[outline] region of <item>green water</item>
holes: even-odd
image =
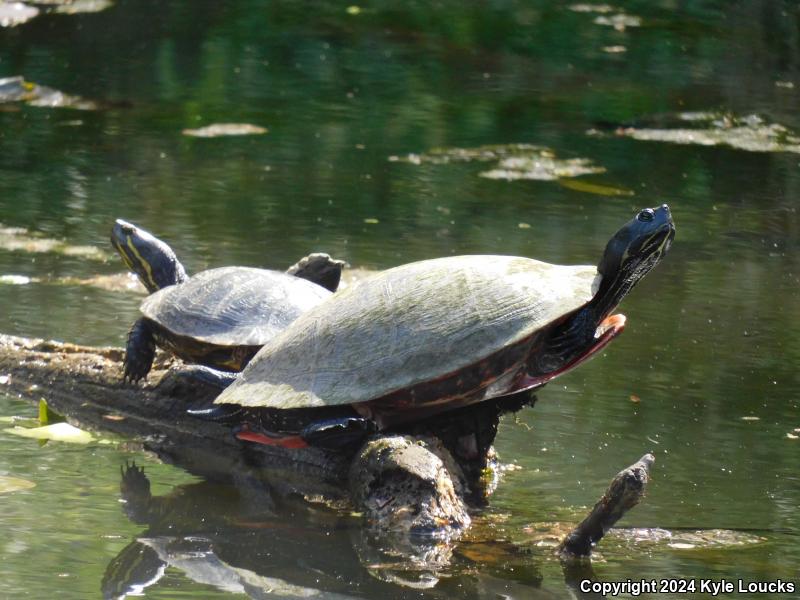
[[[509,540],[526,551],[511,562],[458,551],[429,590],[379,579],[357,521],[271,501],[268,492],[250,497],[209,486],[120,444],[67,445],[20,439],[0,432],[0,473],[33,481],[37,487],[0,495],[0,597],[98,598],[108,565],[135,539],[181,538],[191,552],[241,570],[235,584],[174,559],[145,597],[292,597],[274,579],[321,591],[321,597],[569,597],[560,565],[530,539],[531,523],[576,520],[618,470],[650,451],[657,457],[648,496],[620,523],[630,527],[738,530],[748,543],[685,547],[604,539],[593,577],[605,581],[675,578],[800,581],[800,441],[789,437],[800,424],[800,216],[800,156],[789,147],[743,148],[635,140],[618,126],[667,129],[680,111],[710,111],[740,119],[755,114],[796,134],[800,128],[800,10],[792,1],[623,2],[624,13],[642,20],[621,30],[595,21],[604,13],[576,11],[567,2],[373,2],[348,10],[347,3],[154,1],[124,1],[94,15],[42,15],[19,27],[0,29],[0,77],[15,76],[102,104],[99,111],[0,104],[0,223],[72,245],[110,249],[106,238],[114,218],[125,217],[157,233],[176,248],[190,272],[231,263],[282,268],[312,250],[326,251],[361,268],[384,268],[423,258],[466,253],[515,254],[564,263],[594,263],[610,235],[639,208],[669,202],[679,231],[669,257],[623,302],[627,331],[597,359],[542,389],[536,406],[502,422],[496,445],[502,459],[522,467],[505,475],[487,510],[495,540]],[[119,260],[0,248],[0,274],[36,278],[27,285],[0,284],[0,332],[121,346],[141,296],[56,280],[122,272]],[[560,159],[587,158],[606,172],[557,181],[497,180],[480,176],[498,162],[410,162],[389,159],[439,148],[466,148],[515,143],[544,146]],[[182,499],[154,517],[130,519],[119,500],[120,466],[133,459],[145,465],[155,494]],[[207,139],[187,137],[180,131],[223,121],[268,127],[266,135]],[[0,415],[34,415],[33,406],[0,396]]]

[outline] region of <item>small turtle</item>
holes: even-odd
[[[301,314],[329,297],[338,286],[344,262],[321,253],[309,255],[291,267],[287,273],[246,267],[226,267],[204,271],[190,278],[171,248],[153,235],[123,220],[117,220],[112,228],[111,242],[129,268],[134,271],[151,294],[140,305],[143,316],[133,324],[128,336],[124,366],[124,378],[136,381],[146,376],[152,365],[156,346],[165,348],[186,361],[225,371],[240,371],[262,346]]]
[[[560,266],[520,257],[498,256],[457,256],[411,263],[382,272],[351,287],[309,311],[264,346],[241,374],[215,400],[216,407],[192,413],[236,424],[239,439],[291,447],[336,445],[338,439],[348,442],[375,430],[382,430],[473,403],[539,387],[593,356],[624,330],[625,316],[612,313],[626,294],[659,262],[671,246],[675,230],[668,205],[642,210],[610,239],[598,266]]]

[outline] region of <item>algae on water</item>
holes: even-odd
[[[550,148],[529,144],[508,144],[504,145],[487,145],[471,148],[437,148],[424,153],[389,157],[390,162],[403,162],[416,165],[427,164],[439,165],[464,162],[496,162],[493,168],[480,172],[479,176],[490,179],[497,179],[509,181],[520,180],[529,180],[550,181],[590,174],[604,173],[606,168],[595,165],[589,158],[559,158]]]
[[[613,135],[639,140],[689,145],[714,146],[726,146],[740,150],[755,152],[781,152],[800,153],[800,136],[786,127],[776,123],[769,123],[757,115],[738,117],[734,115],[705,112],[686,112],[677,114],[662,126],[655,127],[641,126],[622,126],[613,131]],[[605,135],[595,130],[590,130],[589,135]]]

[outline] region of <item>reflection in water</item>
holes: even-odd
[[[798,154],[773,147],[754,153],[732,147],[709,122],[643,120],[649,115],[719,110],[718,116],[760,114],[797,137],[799,119],[800,4],[786,1],[690,2],[659,0],[623,7],[644,25],[619,31],[593,20],[618,14],[617,3],[537,0],[481,4],[450,0],[433,3],[372,2],[366,7],[284,1],[119,1],[100,13],[75,16],[41,15],[0,35],[3,77],[18,75],[82,99],[125,98],[128,108],[88,111],[33,107],[21,100],[0,103],[0,222],[71,246],[106,248],[108,223],[125,216],[157,231],[177,247],[192,273],[223,264],[282,268],[315,248],[375,270],[437,256],[481,253],[532,256],[563,264],[584,264],[633,205],[667,201],[681,216],[681,239],[659,273],[626,301],[627,331],[608,353],[543,391],[537,408],[502,422],[497,440],[499,457],[520,467],[506,475],[487,509],[509,515],[503,533],[516,540],[529,522],[572,520],[566,507],[588,505],[625,458],[654,450],[660,464],[646,502],[631,515],[630,525],[774,529],[765,542],[721,550],[676,549],[640,553],[604,540],[598,578],[623,581],[641,575],[761,579],[795,575],[800,558],[800,482],[797,471],[800,401],[800,235]],[[55,585],[69,598],[93,598],[114,539],[135,534],[119,511],[108,464],[123,460],[107,447],[43,446],[0,433],[0,472],[36,482],[36,487],[3,495],[0,597],[49,597]],[[142,297],[81,284],[39,285],[68,278],[80,281],[120,272],[119,264],[51,251],[0,249],[0,289],[0,332],[101,345],[121,345]],[[558,158],[587,157],[607,173],[551,183],[493,180],[476,176],[489,163],[410,166],[386,159],[432,148],[478,148],[515,142],[553,149]],[[714,146],[584,134],[598,123],[628,124],[651,131],[696,130]],[[267,135],[192,140],[180,131],[216,122],[252,123],[270,128]],[[514,574],[477,563],[485,587],[511,595]],[[565,597],[559,566],[542,563],[543,585]],[[186,481],[184,471],[159,465],[159,481]],[[2,414],[28,414],[13,398],[1,398]],[[192,582],[173,582],[175,595],[192,593]],[[537,595],[528,584],[515,597]],[[436,585],[457,588],[457,576]]]
[[[474,598],[515,589],[523,598],[538,597],[541,578],[528,553],[506,546],[503,552],[479,553],[480,564],[468,559],[471,553],[433,539],[380,537],[360,525],[360,521],[304,502],[278,497],[262,484],[239,481],[236,486],[223,486],[205,482],[178,487],[168,496],[152,497],[149,482],[142,469],[131,465],[123,471],[121,488],[125,512],[132,521],[148,526],[108,564],[102,584],[104,598],[121,598],[158,584],[168,566],[180,570],[186,578],[227,592],[244,593],[250,597],[405,598],[411,589],[425,592],[425,598]]]
[[[564,523],[542,523],[529,525],[527,542],[505,543],[488,521],[480,521],[467,539],[455,543],[420,537],[379,534],[362,525],[360,519],[273,492],[263,481],[239,479],[234,486],[203,482],[179,486],[166,496],[153,496],[144,470],[134,464],[122,470],[121,490],[124,511],[131,521],[147,527],[107,565],[102,583],[103,598],[121,598],[141,594],[146,588],[159,585],[168,567],[179,570],[186,579],[226,592],[244,594],[252,598],[407,598],[412,590],[428,599],[501,597],[522,599],[552,597],[543,577],[543,567],[553,570],[556,560],[551,541],[561,539],[572,527]],[[630,556],[674,551],[739,549],[763,543],[766,539],[754,533],[729,530],[678,530],[625,528],[611,531],[612,544],[620,544]],[[562,562],[562,581],[580,597],[580,581],[597,578],[590,561]]]

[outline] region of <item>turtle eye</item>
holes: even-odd
[[[128,234],[129,235],[134,233],[136,228],[131,224],[123,220],[119,219],[116,222],[116,223],[124,234]]]
[[[649,222],[653,220],[655,216],[653,209],[649,208],[644,209],[638,214],[637,219],[642,222]]]

